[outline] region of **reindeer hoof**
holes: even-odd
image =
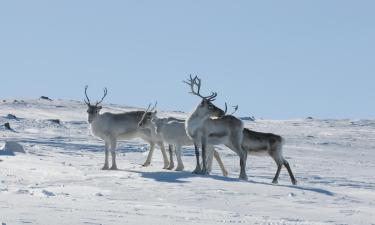
[[[248,176],[246,175],[240,175],[239,179],[242,180],[247,181],[248,180]]]
[[[174,170],[177,171],[183,171],[184,169],[184,167],[178,167]]]
[[[223,174],[224,177],[227,177],[228,176],[228,172],[226,171],[224,171]]]
[[[113,166],[109,169],[112,170],[118,170],[117,166]]]
[[[272,183],[274,184],[278,184],[278,181],[277,180],[273,180]]]
[[[205,169],[203,169],[201,173],[203,175],[209,175],[209,171]]]
[[[293,180],[292,183],[293,185],[297,185],[297,181],[295,180]]]
[[[165,169],[170,170],[172,170],[174,167],[174,165],[170,165]]]
[[[201,174],[202,172],[201,168],[200,167],[196,167],[198,168],[194,168],[196,169],[191,173],[196,174]]]
[[[141,166],[146,167],[150,166],[150,162],[146,162]]]
[[[109,170],[109,169],[108,165],[106,165],[102,167],[101,170]]]

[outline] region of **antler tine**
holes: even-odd
[[[231,106],[235,109],[234,110],[231,114],[228,115],[233,115],[238,109],[238,105],[234,106]],[[225,101],[225,106],[224,115],[226,115],[227,111],[227,104]]]
[[[99,105],[104,99],[107,95],[107,88],[104,88],[104,94],[101,100],[96,103],[96,105]]]
[[[238,109],[238,105],[234,106],[233,105],[234,111],[229,115],[233,115]]]
[[[90,105],[90,101],[88,96],[87,93],[88,85],[86,85],[85,88],[85,95],[86,99],[84,99],[84,102],[88,105]]]
[[[150,106],[151,108],[151,104],[150,102],[146,110],[145,109],[145,113],[149,112]]]
[[[204,98],[210,101],[214,101],[217,96],[217,93],[216,92],[212,92],[212,94]]]
[[[195,83],[197,87],[197,91],[199,95],[199,96],[205,98],[201,95],[200,94],[201,84],[201,80],[202,79],[198,78],[198,76],[195,76],[194,80],[194,84]]]
[[[144,121],[145,118],[147,114],[148,113],[151,106],[151,103],[150,103],[147,108],[144,112],[138,124],[138,126],[142,126],[139,124],[143,121]]]
[[[200,79],[196,76],[195,75],[194,79],[190,73],[190,77],[188,81],[182,81],[185,83],[189,85],[191,89],[191,91],[189,93],[196,95],[202,98],[204,98],[204,97],[200,95],[200,89],[201,83]],[[197,87],[197,91],[194,90],[194,86],[196,85]]]
[[[155,101],[155,103],[153,107],[151,108],[150,112],[154,111],[155,110],[157,105],[157,101]],[[150,103],[150,105],[151,105],[151,104]]]
[[[187,81],[182,81],[185,83],[189,85],[190,86],[192,86],[193,80],[191,73],[190,75],[190,79]]]

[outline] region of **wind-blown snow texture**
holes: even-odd
[[[59,101],[31,100],[14,102],[9,100],[0,104],[0,125],[9,122],[14,130],[10,130],[0,127],[0,141],[17,141],[24,146],[27,154],[16,153],[16,156],[0,156],[0,222],[8,225],[21,224],[169,224],[177,225],[182,224],[375,224],[375,210],[375,120],[299,120],[246,122],[245,126],[257,131],[272,132],[282,135],[286,140],[284,152],[299,182],[298,186],[292,186],[288,175],[284,167],[279,180],[279,185],[270,184],[277,168],[271,158],[250,156],[247,168],[249,182],[239,181],[239,159],[232,151],[220,146],[219,151],[230,174],[228,178],[223,177],[216,162],[211,176],[198,176],[191,173],[195,165],[193,148],[185,148],[183,158],[186,167],[184,172],[164,171],[160,150],[156,150],[151,167],[145,168],[141,166],[147,155],[147,144],[139,140],[122,141],[119,146],[117,160],[120,171],[100,171],[104,161],[103,143],[90,135],[86,118],[86,108],[83,103],[75,101]],[[133,110],[135,108],[107,105],[104,110],[116,112]],[[163,112],[164,116],[168,115],[182,117],[187,116],[183,113]],[[53,123],[49,119],[61,119],[61,124]],[[6,117],[13,113],[18,119]]]

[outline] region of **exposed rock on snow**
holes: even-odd
[[[50,197],[52,197],[56,195],[52,192],[46,190],[42,190],[42,192],[45,196]]]
[[[58,119],[48,119],[47,121],[58,124],[61,124],[61,121]]]
[[[13,119],[17,120],[18,119],[15,115],[11,114],[7,114],[9,115],[5,116],[6,119]]]
[[[23,146],[20,144],[16,142],[12,141],[6,141],[4,145],[0,150],[0,155],[9,155],[13,156],[16,154],[14,154],[15,152],[20,153],[26,153]]]
[[[41,96],[40,99],[51,101],[53,101],[53,100],[46,96]]]
[[[12,130],[11,126],[10,128],[10,123],[8,122],[6,123],[4,123],[4,127],[9,130]]]

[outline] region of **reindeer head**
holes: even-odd
[[[225,112],[216,106],[212,103],[215,99],[217,95],[217,93],[212,91],[211,95],[207,96],[202,96],[200,93],[201,83],[201,79],[196,76],[193,78],[190,74],[190,78],[188,81],[184,81],[185,83],[189,85],[191,89],[190,93],[199,97],[203,99],[202,100],[198,106],[196,107],[195,112],[198,116],[205,117],[221,117],[225,115]],[[198,90],[195,90],[195,86],[196,88]]]
[[[154,109],[156,109],[157,101],[154,106],[150,109],[151,105],[150,103],[149,105],[142,117],[138,124],[138,127],[143,128],[152,129],[153,127],[153,125],[151,121],[152,119],[156,118],[157,111]]]
[[[86,84],[85,89],[85,93],[86,99],[84,99],[84,101],[88,107],[87,114],[88,112],[88,122],[91,123],[97,116],[102,108],[102,106],[100,106],[101,102],[103,101],[107,94],[107,90],[105,87],[104,92],[104,94],[101,100],[96,102],[95,104],[91,104],[89,99],[87,93],[88,86]]]

